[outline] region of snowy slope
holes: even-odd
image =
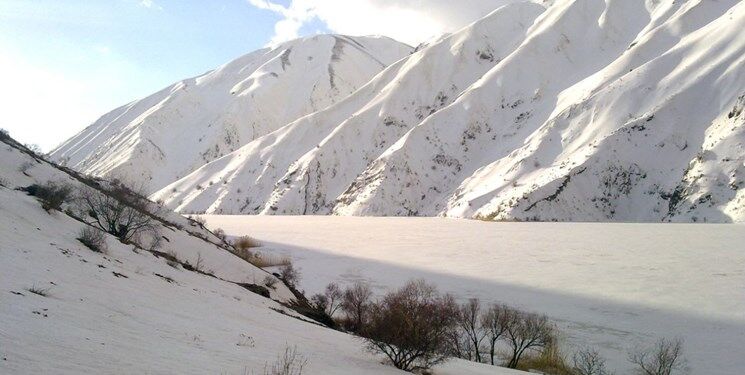
[[[360,340],[352,336],[322,327],[298,315],[281,304],[248,291],[234,282],[256,283],[268,275],[212,243],[218,238],[176,214],[166,212],[161,233],[169,239],[162,249],[172,251],[182,260],[193,260],[200,253],[206,269],[215,273],[216,278],[168,265],[165,260],[143,250],[137,251],[107,235],[108,252],[104,254],[92,252],[75,239],[84,224],[61,212],[46,213],[34,198],[16,189],[35,183],[64,182],[77,186],[82,182],[77,178],[0,141],[0,328],[0,374],[77,374],[84,373],[107,374],[136,373],[161,374],[238,374],[259,373],[289,346],[295,348],[308,362],[303,374],[392,374],[401,373],[365,351]],[[484,374],[517,375],[521,372],[456,360],[435,369],[435,374]],[[271,297],[282,302],[292,298],[289,290],[279,283]],[[46,297],[32,293],[30,288],[47,290]],[[17,168],[25,163],[33,165],[24,174]],[[178,228],[177,224],[205,238],[199,238]]]
[[[390,64],[410,53],[410,47],[384,37],[350,37],[339,35],[320,35],[287,42],[276,47],[262,49],[239,58],[199,77],[183,80],[149,97],[134,102],[110,112],[53,151],[50,157],[85,173],[100,176],[117,176],[145,182],[154,192],[202,165],[236,149],[254,139],[271,132],[298,118],[326,107],[349,95]]]
[[[745,161],[742,107],[745,103],[745,4],[735,0],[710,1],[564,0],[541,6],[527,3],[510,4],[460,31],[427,46],[389,68],[344,101],[285,126],[201,168],[153,195],[182,212],[293,214],[384,215],[438,215],[506,220],[675,221],[745,221]]]
[[[745,37],[742,25],[745,21],[745,3],[734,1],[647,2],[583,0],[557,3],[536,22],[524,44],[451,105],[423,122],[369,166],[335,208],[337,214],[402,214],[474,216],[502,219],[659,221],[664,219],[725,221],[745,219],[741,174],[735,171],[743,166],[743,117],[729,116],[745,89]],[[677,194],[690,166],[710,141],[726,137],[732,138],[726,154],[717,155],[716,159],[732,161],[709,170],[720,185],[707,184],[704,192],[691,188]],[[710,193],[713,197],[703,208],[681,212],[682,206]]]
[[[6,201],[2,208],[4,212],[3,236],[7,249],[35,237],[30,231],[42,227],[41,223],[59,222],[63,229],[46,228],[53,233],[40,234],[52,242],[57,242],[54,238],[65,238],[69,227],[73,227],[70,239],[78,248],[82,246],[76,239],[78,232],[86,225],[65,214],[57,212],[40,219],[28,215],[44,212],[41,207],[29,208],[38,205],[36,199],[17,190],[34,184],[44,184],[51,182],[68,184],[74,189],[83,186],[85,177],[69,174],[40,158],[32,156],[2,142],[0,149],[2,157],[0,165],[0,180],[3,186],[2,190]],[[254,266],[235,256],[226,249],[219,238],[201,226],[171,211],[163,210],[156,211],[156,204],[151,204],[150,212],[158,212],[159,221],[158,230],[162,237],[161,246],[155,250],[164,253],[172,253],[181,261],[195,264],[199,257],[204,270],[221,279],[238,283],[260,284],[269,273]],[[292,292],[283,285],[279,285],[272,293],[272,298],[285,302],[294,299]],[[121,245],[113,236],[106,241],[110,246]],[[31,165],[26,172],[22,174],[19,167],[25,164]],[[10,236],[8,231],[11,226],[19,233]],[[150,243],[148,234],[140,242],[146,245]],[[105,182],[86,179],[88,185],[92,183],[103,184]],[[132,253],[133,245],[120,246]],[[69,207],[63,205],[63,210]],[[165,264],[165,259],[159,261]]]

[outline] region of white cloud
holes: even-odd
[[[384,35],[414,45],[443,33],[454,31],[483,16],[500,6],[512,0],[359,0],[292,0],[288,7],[266,0],[247,0],[254,6],[280,14],[285,17],[275,25],[275,34],[271,42],[276,43],[299,37],[301,27],[316,17],[334,32],[353,35]]]
[[[139,4],[140,4],[140,6],[150,9],[163,10],[163,8],[152,0],[141,0]]]

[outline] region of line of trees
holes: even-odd
[[[596,350],[589,348],[578,349],[568,361],[560,354],[557,328],[546,316],[527,312],[501,304],[483,305],[478,299],[470,299],[461,304],[456,303],[452,295],[440,293],[436,287],[421,280],[413,280],[375,300],[370,286],[359,281],[344,290],[334,283],[328,285],[323,293],[314,295],[311,300],[317,308],[333,318],[344,329],[362,337],[371,351],[384,355],[394,367],[407,371],[429,368],[452,357],[512,368],[536,369],[548,374],[573,375],[612,375],[606,367],[605,360]],[[640,375],[673,375],[686,368],[682,353],[683,342],[679,339],[661,339],[652,347],[635,350],[628,355]]]

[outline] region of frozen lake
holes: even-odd
[[[569,346],[590,345],[598,347],[608,358],[611,368],[627,370],[626,353],[631,346],[651,343],[659,337],[683,337],[692,374],[740,374],[745,367],[745,225],[664,224],[534,223],[496,223],[440,218],[372,218],[319,216],[291,217],[261,216],[204,216],[211,228],[221,227],[230,235],[250,235],[262,243],[265,251],[290,255],[302,270],[301,286],[309,295],[319,291],[329,282],[350,283],[356,280],[367,280],[380,292],[414,278],[424,278],[461,299],[479,296],[484,302],[497,301],[548,315],[558,323]]]

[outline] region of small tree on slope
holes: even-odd
[[[369,319],[362,333],[372,351],[384,354],[395,367],[409,372],[417,367],[428,368],[445,360],[448,338],[455,325],[455,317],[458,311],[458,307],[451,296],[439,294],[435,288],[422,281],[413,281],[396,291],[389,293],[372,306]]]

